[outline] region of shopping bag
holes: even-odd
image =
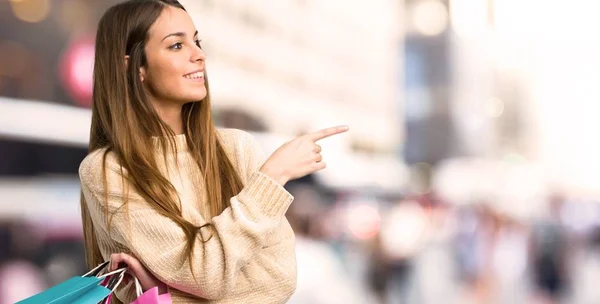
[[[97,304],[107,298],[112,292],[121,282],[127,268],[123,268],[101,275],[99,275],[110,262],[104,262],[89,272],[81,276],[75,276],[38,294],[32,296],[16,303],[17,304]],[[107,286],[101,286],[103,281],[107,281]]]
[[[163,294],[159,295],[158,292],[158,287],[154,287],[150,289],[145,292],[143,292],[141,285],[138,279],[134,277],[137,299],[130,304],[172,304],[172,300],[170,294],[168,293]]]

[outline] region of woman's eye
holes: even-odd
[[[182,43],[176,43],[174,44],[169,48],[172,49],[178,50],[182,48]]]
[[[196,41],[195,39],[195,44],[201,49],[202,49],[201,42],[200,38],[199,40],[198,38]]]

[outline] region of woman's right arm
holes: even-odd
[[[122,188],[127,182],[108,156],[106,171],[109,193],[104,189],[102,171],[102,152],[91,153],[80,166],[80,177],[88,208],[96,229],[108,231],[105,207],[109,209],[110,231],[111,239],[125,246],[160,280],[177,289],[202,298],[211,299],[223,298],[233,288],[239,269],[247,264],[252,252],[260,248],[264,237],[277,228],[293,198],[280,184],[265,174],[258,172],[253,173],[243,190],[235,197],[231,198],[231,205],[221,214],[212,219],[213,228],[203,229],[196,240],[193,252],[193,265],[189,265],[188,259],[183,254],[186,242],[185,235],[180,227],[170,219],[161,215],[148,205],[132,187]],[[121,208],[127,199],[129,208]],[[192,275],[193,268],[196,281]],[[122,193],[128,193],[127,198]]]

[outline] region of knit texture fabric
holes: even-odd
[[[219,129],[218,134],[229,158],[237,170],[244,185],[243,190],[230,200],[230,206],[218,216],[211,218],[205,196],[203,175],[190,153],[184,135],[175,135],[176,149],[169,150],[166,162],[162,161],[162,151],[155,142],[155,148],[162,173],[174,186],[180,199],[183,217],[198,227],[207,223],[213,224],[201,229],[196,240],[192,266],[183,254],[186,241],[182,229],[174,222],[155,211],[126,181],[127,171],[121,168],[114,154],[109,152],[106,159],[106,189],[102,169],[104,149],[93,151],[82,162],[79,169],[81,184],[102,256],[107,261],[112,253],[124,252],[133,254],[158,278],[167,284],[174,303],[285,303],[295,290],[296,276],[295,237],[284,214],[294,198],[284,188],[269,177],[257,171],[265,160],[258,143],[249,133],[234,129]],[[135,300],[135,285],[131,282],[117,290],[116,297],[125,303]],[[192,275],[193,268],[196,280]]]

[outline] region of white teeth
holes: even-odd
[[[183,77],[190,79],[195,79],[202,78],[203,76],[203,72],[195,72],[197,73],[188,74],[190,75],[186,75]]]

